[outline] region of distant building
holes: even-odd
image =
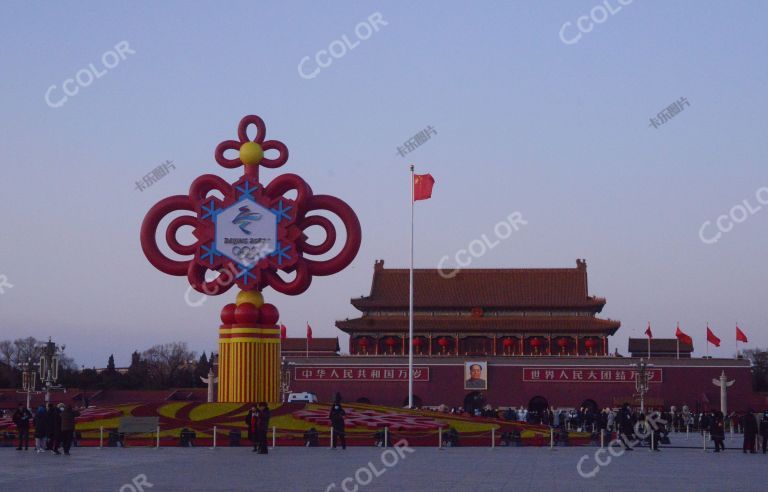
[[[620,405],[625,401],[637,404],[635,382],[639,357],[647,358],[647,339],[630,340],[630,357],[616,357],[609,347],[609,338],[621,327],[618,321],[598,317],[607,300],[589,294],[586,261],[577,259],[576,268],[530,269],[465,269],[448,279],[435,270],[415,269],[414,339],[408,340],[408,269],[385,269],[383,260],[375,262],[370,295],[350,300],[362,316],[337,322],[337,327],[350,336],[348,357],[330,355],[337,347],[310,346],[310,357],[306,357],[306,339],[283,341],[284,371],[290,374],[290,391],[314,391],[321,401],[330,401],[338,391],[345,400],[397,406],[407,405],[408,351],[414,350],[414,404],[428,406],[446,405],[473,408],[487,404],[495,406],[524,406],[537,411],[547,406],[600,408]],[[652,340],[650,389],[644,401],[649,408],[685,404],[694,409],[719,408],[719,389],[711,383],[723,372],[736,383],[728,390],[729,408],[742,411],[759,399],[752,391],[749,361],[741,359],[692,359],[692,347],[680,345],[681,360],[676,359],[676,340]],[[467,386],[472,367],[480,367],[482,383]]]
[[[650,340],[650,358],[677,358],[678,352],[678,341],[676,338],[670,339],[662,339],[654,338]],[[647,338],[629,338],[628,349],[631,357],[635,357],[648,358],[649,344]],[[679,358],[690,358],[693,351],[693,346],[681,343],[679,345]]]

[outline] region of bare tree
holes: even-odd
[[[195,362],[195,352],[189,351],[186,342],[173,342],[154,346],[145,351],[142,356],[147,365],[148,377],[153,385],[162,388],[166,388],[175,385],[178,381],[178,377],[183,370],[191,368]]]

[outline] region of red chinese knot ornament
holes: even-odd
[[[215,149],[215,158],[218,164],[229,169],[243,166],[243,176],[232,184],[213,174],[205,174],[194,180],[187,195],[170,196],[155,204],[146,215],[141,228],[141,243],[145,256],[154,267],[167,274],[186,277],[194,289],[207,295],[220,295],[236,285],[242,290],[262,290],[268,286],[286,295],[301,295],[309,286],[314,275],[325,276],[337,273],[350,264],[359,250],[361,239],[359,220],[353,210],[342,200],[328,195],[315,195],[309,185],[296,174],[281,174],[266,185],[259,182],[259,166],[278,169],[288,161],[288,148],[278,140],[266,140],[266,126],[260,117],[251,115],[243,118],[238,125],[238,139],[221,142]],[[277,310],[265,304],[259,311],[246,307],[227,307],[222,314],[222,320],[277,322]],[[337,243],[337,231],[333,221],[318,212],[331,213],[339,218],[345,229],[345,239],[342,247],[334,257],[322,260],[316,257],[327,254]],[[170,220],[163,236],[168,249],[186,259],[172,259],[162,252],[157,242],[158,228],[165,217],[179,212],[187,213]],[[312,227],[321,227],[325,236],[319,244],[309,242],[306,230]],[[191,227],[194,240],[191,244],[181,244],[176,236],[182,227]],[[256,134],[253,140],[248,139],[247,128],[252,125],[256,126]],[[205,280],[208,271],[219,272],[216,278]],[[224,157],[227,151],[239,153],[236,158]],[[267,151],[277,152],[274,158],[264,156]],[[295,198],[286,198],[288,193],[295,193]],[[293,277],[289,280],[277,273]]]

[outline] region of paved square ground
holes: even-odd
[[[267,455],[257,455],[247,447],[210,449],[206,448],[75,448],[71,456],[39,455],[10,448],[0,449],[0,490],[154,491],[232,491],[247,490],[270,491],[443,491],[510,490],[521,491],[671,490],[768,491],[768,454],[744,455],[739,449],[716,454],[693,448],[681,449],[667,448],[656,454],[642,448],[614,458],[591,478],[581,478],[576,465],[584,456],[582,469],[586,474],[595,471],[595,448],[456,448],[441,450],[430,448],[401,449],[400,453],[372,447],[331,450],[324,448],[276,448]]]

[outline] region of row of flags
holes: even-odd
[[[693,345],[693,338],[681,330],[678,322],[675,335],[679,342],[689,345]],[[716,347],[720,347],[721,339],[715,335],[707,324],[706,332],[707,342],[710,343]],[[736,324],[735,333],[736,342],[748,343],[748,339],[745,333]],[[645,333],[649,340],[653,338],[653,336],[650,323],[649,323]]]
[[[280,338],[282,339],[286,339],[287,337],[287,328],[284,324],[280,324]],[[307,328],[306,335],[307,341],[313,340],[312,339],[312,329],[308,322],[307,324]]]

